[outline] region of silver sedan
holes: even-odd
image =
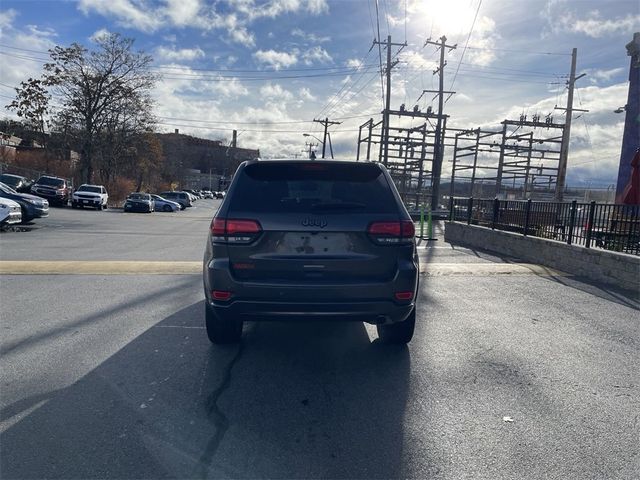
[[[181,208],[179,203],[166,199],[158,195],[152,194],[151,196],[155,202],[155,207],[156,211],[172,212],[179,211]]]

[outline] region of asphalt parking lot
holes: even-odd
[[[201,276],[199,270],[208,227],[219,200],[199,200],[194,208],[174,213],[130,214],[115,209],[102,212],[52,208],[50,218],[38,220],[24,231],[0,233],[0,478],[275,478],[632,479],[640,477],[640,319],[638,295],[588,283],[552,270],[443,243],[441,223],[436,229],[437,242],[420,242],[421,286],[416,335],[407,348],[380,344],[373,327],[352,323],[248,324],[241,346],[211,346],[205,335]]]

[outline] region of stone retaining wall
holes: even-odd
[[[596,248],[587,249],[580,246],[569,245],[558,241],[527,236],[510,232],[495,230],[485,227],[453,222],[445,222],[445,242],[464,245],[504,254],[559,270],[596,281],[611,284],[622,288],[640,292],[640,257]]]

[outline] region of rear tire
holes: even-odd
[[[405,321],[386,325],[378,325],[377,328],[379,338],[385,343],[390,344],[407,344],[412,338],[414,333],[416,312],[415,307]]]
[[[226,344],[237,343],[241,340],[243,322],[235,319],[224,320],[217,316],[210,306],[205,304],[205,314],[207,335],[210,341],[214,344]]]

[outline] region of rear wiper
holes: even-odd
[[[311,206],[312,209],[319,210],[331,210],[350,209],[354,209],[365,208],[366,206],[365,204],[356,202],[323,202],[319,203],[316,203]]]

